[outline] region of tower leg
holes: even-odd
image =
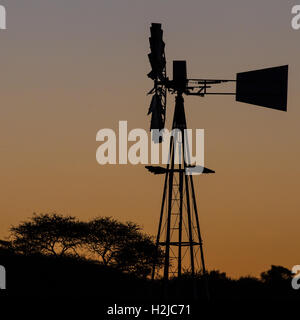
[[[206,270],[204,257],[203,242],[201,235],[200,228],[198,212],[197,208],[197,204],[196,200],[195,195],[194,185],[192,176],[190,176],[190,178],[192,193],[194,208],[195,217],[196,221],[198,238],[200,249],[201,263],[202,267],[202,271],[204,279],[205,287],[205,293],[208,300],[210,299],[208,284],[207,274]]]
[[[171,169],[169,173],[169,177],[168,196],[168,205],[167,222],[166,239],[165,241],[166,245],[165,254],[164,275],[164,279],[167,281],[169,278],[169,274],[170,254],[170,240],[171,234],[170,236],[171,227],[171,223],[172,203],[173,183],[173,178],[174,174],[173,169],[174,171],[174,145],[172,145],[171,156]]]
[[[168,170],[166,173],[164,185],[162,201],[160,216],[158,230],[156,241],[156,253],[157,253],[159,248],[160,238],[162,227],[163,218],[164,212],[165,202],[167,190],[168,176]],[[153,281],[155,277],[156,267],[156,263],[157,255],[154,260],[153,266],[152,269],[152,279]],[[169,167],[169,163],[167,166],[167,170]]]
[[[180,199],[179,218],[179,223],[178,242],[178,276],[179,280],[181,278],[182,258],[182,226],[183,218],[182,214],[183,208],[183,186],[184,182],[183,177],[183,172],[180,172],[179,175],[179,187]],[[182,168],[181,163],[179,166],[180,170]]]

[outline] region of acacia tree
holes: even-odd
[[[88,223],[88,228],[89,232],[85,240],[85,243],[89,251],[98,256],[103,264],[107,266],[113,266],[123,271],[133,273],[139,276],[146,277],[150,272],[154,261],[158,267],[162,265],[163,256],[162,251],[156,251],[156,247],[150,236],[141,233],[139,225],[130,222],[122,223],[109,217],[100,217],[94,219]]]
[[[145,277],[149,274],[155,261],[158,268],[162,265],[163,257],[162,250],[157,252],[156,247],[151,237],[142,233],[141,229],[138,225],[131,222],[122,223],[109,217],[99,217],[87,222],[78,221],[75,217],[59,215],[60,214],[44,214],[36,215],[35,213],[31,219],[11,228],[11,242],[12,247],[16,252],[28,255],[39,254],[63,257],[67,255],[74,255],[78,256],[89,253],[100,262],[107,266],[114,267],[122,271]]]
[[[125,244],[122,243],[127,239],[133,235],[131,234],[137,231],[137,227],[131,223],[123,224],[109,217],[99,217],[92,220],[88,223],[88,229],[89,231],[86,235],[84,242],[89,251],[99,257],[104,265],[111,265],[116,253],[121,246]]]
[[[154,262],[158,270],[163,264],[163,258],[164,256],[161,250],[156,251],[156,247],[152,240],[149,236],[137,233],[135,238],[130,241],[125,245],[119,248],[115,255],[114,260],[117,267],[123,271],[135,274],[142,277],[147,277],[151,272]]]
[[[68,254],[78,255],[76,250],[81,244],[84,231],[84,223],[79,222],[75,217],[69,216],[65,216],[54,213],[55,214],[44,214],[36,215],[35,213],[31,219],[11,228],[12,244],[16,251],[27,255],[34,254],[41,254],[59,256],[64,256]]]

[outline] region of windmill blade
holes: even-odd
[[[148,115],[151,114],[151,122],[150,129],[152,132],[152,139],[154,143],[158,143],[162,142],[162,137],[160,132],[164,127],[165,123],[166,107],[167,91],[166,84],[167,80],[166,71],[165,46],[163,39],[163,31],[160,24],[156,23],[152,23],[150,29],[151,35],[149,39],[151,52],[148,56],[152,69],[148,75],[154,82],[154,87],[148,94],[154,93],[150,106],[148,113]]]
[[[165,76],[164,71],[166,66],[165,51],[165,44],[163,40],[163,31],[161,28],[161,24],[156,23],[152,23],[150,30],[151,32],[151,36],[149,39],[151,52],[148,56],[150,64],[152,69],[148,76],[150,78],[153,80],[160,79],[160,80],[164,80]]]
[[[150,130],[155,129],[159,129],[159,130],[163,129],[164,125],[163,124],[163,111],[162,107],[161,100],[158,94],[154,94],[152,98],[150,106],[148,112],[147,116],[148,115],[152,114],[150,129]]]
[[[154,94],[152,98],[150,106],[148,111],[148,115],[152,114],[151,117],[150,131],[157,129],[153,131],[152,138],[152,139],[154,143],[158,143],[162,142],[162,138],[158,131],[156,130],[162,130],[164,127],[164,112],[160,96],[158,94]]]
[[[287,111],[287,97],[288,75],[288,65],[258,70],[239,73],[237,74],[236,91],[236,101],[238,101],[283,111]]]

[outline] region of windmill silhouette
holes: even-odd
[[[179,134],[171,136],[169,150],[170,160],[166,167],[156,166],[150,166],[146,167],[152,174],[165,174],[161,208],[156,241],[156,247],[164,249],[164,268],[163,275],[166,286],[170,277],[181,277],[184,269],[189,271],[193,279],[198,272],[206,275],[206,271],[203,247],[193,177],[193,172],[200,172],[204,174],[214,173],[214,171],[204,167],[192,166],[189,162],[189,146],[185,131],[187,127],[183,95],[193,95],[203,97],[207,95],[234,95],[237,101],[283,111],[287,111],[287,99],[288,65],[252,71],[237,73],[235,80],[213,79],[188,79],[186,61],[173,61],[173,79],[171,80],[167,77],[165,47],[161,25],[153,22],[150,29],[151,35],[149,39],[151,52],[148,56],[152,68],[148,76],[154,83],[154,88],[147,94],[153,94],[148,114],[152,114],[150,129],[152,133],[152,138],[155,143],[161,143],[163,139],[163,131],[165,127],[167,100],[167,93],[175,94],[175,105],[172,128]],[[236,82],[236,92],[213,92],[209,90],[214,86],[227,82]],[[157,269],[154,263],[152,273],[152,280],[157,274]],[[177,151],[181,161],[175,161]]]

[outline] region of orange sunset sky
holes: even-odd
[[[195,177],[200,220],[208,269],[218,269],[234,277],[245,275],[257,275],[274,264],[290,268],[300,262],[300,194],[300,128],[299,124],[300,110],[300,32],[291,28],[291,9],[298,1],[266,0],[243,1],[239,0],[185,0],[148,1],[144,0],[47,0],[1,0],[7,11],[7,31],[0,31],[0,90],[1,94],[0,141],[1,162],[0,171],[0,237],[6,237],[10,226],[30,217],[34,213],[57,212],[87,220],[98,215],[112,216],[123,221],[130,220],[142,225],[145,232],[156,235],[162,191],[163,177],[149,174],[142,165],[100,166],[96,161],[96,132],[103,128],[117,129],[119,120],[128,120],[128,130],[135,128],[149,128],[148,109],[151,97],[145,94],[153,87],[146,75],[150,70],[147,55],[149,51],[148,37],[151,22],[160,22],[163,26],[169,72],[174,60],[183,59],[188,60],[188,77],[234,79],[237,72],[289,64],[288,113],[235,102],[234,96],[185,97],[188,127],[205,129],[205,165],[216,171],[215,175]],[[167,125],[169,128],[174,105],[174,95],[168,97]]]

